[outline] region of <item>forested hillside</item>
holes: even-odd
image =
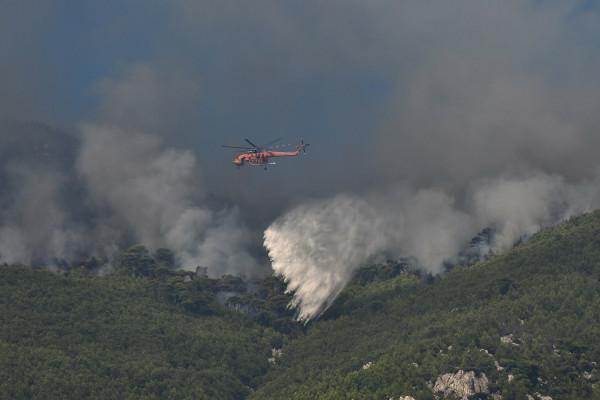
[[[462,370],[487,379],[487,389],[470,398],[522,399],[549,396],[553,399],[599,398],[600,322],[600,212],[595,212],[543,231],[509,251],[486,262],[454,268],[443,277],[431,281],[398,264],[365,266],[322,317],[303,325],[293,320],[293,311],[286,308],[291,296],[285,293],[285,283],[271,275],[258,280],[228,276],[210,280],[200,269],[195,273],[170,270],[173,253],[163,248],[152,254],[140,244],[123,253],[116,268],[104,277],[91,273],[102,261],[85,259],[72,264],[64,275],[22,266],[0,266],[0,351],[0,392],[4,398],[80,398],[349,399],[386,399],[411,396],[415,399],[435,399],[434,385],[440,376]]]
[[[267,373],[252,399],[385,399],[411,396],[417,399],[435,399],[432,387],[438,376],[462,370],[485,374],[489,381],[489,393],[474,394],[472,398],[526,399],[528,395],[538,398],[549,396],[553,399],[600,398],[600,387],[595,385],[600,377],[600,256],[600,212],[595,212],[538,233],[532,239],[489,261],[471,266],[457,267],[431,284],[423,286],[414,275],[404,273],[391,280],[366,284],[357,280],[347,288],[321,319],[310,326],[305,336],[286,346],[276,366]]]
[[[66,277],[46,270],[7,266],[0,267],[0,350],[0,398],[92,399],[236,399],[245,398],[256,385],[255,379],[264,374],[268,368],[273,348],[281,348],[286,339],[301,331],[301,325],[292,320],[293,313],[285,308],[291,297],[283,293],[284,283],[273,277],[248,281],[230,276],[214,279],[192,273],[170,272],[155,260],[170,254],[164,249],[151,256],[143,246],[135,246],[123,254],[118,268],[106,277],[92,275],[91,269],[99,263],[93,260],[70,269]],[[251,314],[235,311],[249,297],[247,285],[252,285],[255,311]]]

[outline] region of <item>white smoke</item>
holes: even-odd
[[[208,266],[211,274],[243,270],[251,271],[257,264],[247,251],[247,235],[237,220],[237,209],[227,207],[214,211],[203,204],[202,183],[199,179],[194,155],[189,151],[163,147],[161,140],[153,135],[94,125],[82,125],[83,140],[78,162],[78,170],[86,182],[95,206],[113,216],[100,222],[100,228],[104,231],[111,232],[116,241],[131,231],[136,241],[152,248],[167,247],[176,252],[184,269],[195,269],[197,265]]]
[[[567,210],[568,193],[572,190],[565,182],[561,176],[537,173],[527,177],[503,177],[492,180],[487,179],[478,181],[475,185],[472,193],[470,209],[480,228],[493,227],[496,232],[493,245],[495,251],[501,251],[511,247],[520,236],[529,235],[564,218]],[[586,210],[573,210],[578,213]]]
[[[469,218],[462,212],[453,207],[453,199],[438,190],[423,190],[414,192],[404,185],[384,191],[374,192],[364,196],[345,194],[299,206],[276,221],[265,231],[265,246],[268,250],[275,273],[283,276],[288,283],[288,290],[296,293],[291,305],[298,308],[299,319],[307,320],[317,315],[330,305],[360,265],[380,256],[397,257],[404,255],[414,255],[434,273],[439,272],[443,261],[454,255],[457,247],[471,236]]]
[[[344,194],[327,199],[300,205],[274,222],[264,233],[264,244],[269,253],[274,271],[288,282],[288,290],[295,294],[290,306],[298,308],[298,319],[308,320],[317,316],[329,306],[361,265],[381,256],[397,258],[415,256],[421,269],[436,275],[442,272],[444,262],[452,260],[469,239],[486,227],[492,227],[496,232],[491,250],[497,253],[511,247],[522,235],[531,235],[543,227],[559,222],[570,215],[588,211],[590,207],[597,206],[600,200],[597,182],[592,181],[569,185],[562,177],[539,172],[525,177],[513,176],[482,180],[473,183],[467,193],[468,198],[464,206],[458,207],[452,198],[440,190],[432,189],[413,191],[404,185],[363,195]]]
[[[266,242],[277,272],[290,277],[290,283],[301,289],[303,268],[316,268],[316,275],[332,272],[323,296],[325,307],[356,265],[381,254],[418,256],[423,268],[439,273],[441,260],[451,256],[472,234],[489,225],[497,230],[495,249],[508,248],[519,236],[597,205],[599,178],[591,179],[600,144],[598,104],[600,53],[596,51],[600,28],[598,6],[564,2],[478,2],[459,0],[434,6],[425,2],[302,2],[291,7],[287,2],[260,1],[233,6],[228,2],[150,2],[143,17],[131,22],[129,8],[94,5],[78,19],[41,1],[36,14],[18,1],[0,12],[0,75],[4,86],[0,94],[0,117],[45,121],[53,125],[72,127],[81,119],[99,123],[83,127],[83,146],[78,169],[89,192],[66,191],[62,177],[36,169],[8,171],[12,189],[0,195],[0,257],[15,261],[68,256],[75,252],[109,254],[122,243],[141,242],[152,247],[167,246],[178,252],[187,268],[203,263],[214,269],[250,272],[249,239],[259,236],[273,217],[302,196],[322,198],[281,218],[268,229]],[[248,131],[263,134],[266,142],[283,132],[292,137],[310,133],[314,151],[311,163],[297,163],[259,175],[249,170],[215,169],[200,183],[194,155],[179,148],[193,148],[207,166],[215,162],[224,135],[241,140]],[[506,165],[525,165],[544,172],[525,175],[506,175]],[[238,205],[208,206],[209,195]],[[305,260],[298,272],[287,270],[285,259],[291,264]],[[391,189],[379,189],[399,181],[411,183]],[[325,260],[330,258],[341,263],[333,268]],[[249,233],[241,221],[259,231]],[[48,48],[48,42],[62,43],[58,48]],[[70,28],[65,31],[53,29],[57,24]],[[86,204],[74,212],[72,203]],[[355,245],[365,253],[346,250]],[[351,228],[345,219],[358,221]],[[306,240],[308,234],[321,246]]]
[[[11,193],[11,201],[9,206],[3,209],[0,219],[0,256],[3,262],[12,263],[25,263],[30,265],[34,262],[43,260],[47,263],[52,263],[54,259],[59,259],[71,256],[82,243],[80,232],[78,226],[72,223],[71,219],[60,198],[61,184],[60,177],[55,173],[23,165],[14,165],[7,168],[10,181],[17,182]],[[69,225],[69,229],[64,228]]]

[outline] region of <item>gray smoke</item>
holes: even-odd
[[[317,315],[333,301],[361,264],[383,257],[400,257],[406,255],[414,255],[433,272],[439,272],[443,261],[456,254],[456,249],[472,235],[467,215],[453,207],[453,200],[443,193],[435,190],[421,190],[416,192],[402,185],[384,191],[373,192],[365,196],[342,194],[326,200],[312,202],[301,205],[274,222],[265,232],[265,245],[269,252],[275,273],[283,276],[288,283],[288,290],[295,293],[292,306],[299,307],[299,319],[307,320]]]
[[[31,265],[54,265],[62,259],[75,256],[79,250],[86,247],[84,233],[86,226],[80,217],[82,211],[79,185],[72,173],[77,144],[74,138],[37,123],[20,123],[0,121],[0,261],[11,263],[25,263]]]
[[[70,223],[70,217],[61,205],[60,192],[62,186],[56,175],[52,173],[22,165],[12,165],[6,169],[10,180],[20,182],[11,192],[11,202],[5,206],[1,215],[2,224],[0,228],[0,254],[3,262],[12,263],[25,263],[30,265],[35,261],[45,258],[50,254],[55,258],[63,258],[71,256],[80,243],[80,233],[77,228],[65,230],[64,226]]]
[[[260,267],[262,234],[276,272],[284,275],[298,294],[318,290],[317,298],[295,297],[303,318],[317,315],[336,295],[358,264],[380,257],[415,255],[425,270],[435,273],[475,234],[485,227],[496,228],[494,249],[501,252],[521,236],[597,205],[599,182],[597,150],[600,146],[598,102],[600,98],[599,7],[591,2],[521,2],[457,0],[451,3],[420,1],[237,2],[149,1],[118,4],[81,2],[69,7],[54,1],[9,2],[0,6],[0,36],[1,118],[43,121],[79,136],[75,179],[62,166],[54,168],[32,162],[45,152],[22,147],[9,162],[2,157],[0,207],[1,257],[14,261],[92,253],[111,254],[126,244],[174,247],[187,269],[204,263],[214,271],[249,273]],[[282,160],[267,172],[249,168],[236,170],[221,145],[244,145],[244,137],[261,145],[279,137],[295,143],[302,137],[313,144],[304,158]],[[13,146],[0,135],[0,155]]]
[[[562,177],[538,172],[529,176],[515,176],[480,180],[471,184],[465,206],[458,206],[452,197],[436,189],[414,191],[403,185],[362,195],[345,194],[300,205],[277,220],[265,231],[264,242],[271,258],[274,271],[288,281],[288,290],[295,294],[290,306],[298,307],[298,319],[308,320],[319,315],[332,303],[360,266],[379,258],[417,257],[419,268],[434,275],[442,273],[444,261],[453,263],[461,248],[482,229],[489,227],[496,231],[490,250],[494,253],[503,252],[524,236],[532,235],[542,228],[561,221],[571,215],[588,211],[600,204],[597,182],[567,185]]]
[[[106,216],[100,223],[103,230],[113,232],[112,236],[117,240],[125,231],[131,231],[136,240],[152,248],[165,247],[175,251],[183,268],[193,270],[199,265],[208,266],[211,274],[241,271],[253,272],[257,264],[248,252],[248,237],[238,220],[236,207],[229,208],[224,206],[219,210],[214,211],[205,205],[202,191],[203,183],[200,179],[194,155],[189,151],[165,147],[159,138],[148,134],[116,128],[109,128],[93,125],[82,125],[83,140],[78,162],[78,170],[86,182],[96,208],[106,210]]]
[[[80,124],[81,140],[39,124],[1,122],[0,126],[1,136],[0,201],[0,261],[11,264],[21,263],[61,268],[81,257],[100,257],[111,262],[128,246],[141,242],[151,250],[166,246],[177,254],[178,267],[193,270],[199,265],[209,267],[209,273],[214,276],[226,273],[255,274],[259,265],[252,254],[253,237],[240,218],[239,207],[208,200],[201,172],[193,152],[168,146],[159,137],[130,128],[107,127],[91,124]]]

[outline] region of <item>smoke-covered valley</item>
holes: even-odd
[[[4,262],[55,267],[63,262],[70,262],[79,257],[100,257],[110,262],[126,247],[139,242],[153,249],[167,247],[178,254],[178,266],[186,270],[209,265],[217,274],[234,273],[254,274],[258,262],[250,253],[252,235],[244,231],[238,216],[238,207],[221,204],[216,208],[207,205],[206,194],[202,193],[195,156],[189,151],[166,147],[158,137],[140,132],[126,132],[118,128],[106,128],[94,125],[80,126],[82,134],[79,142],[65,132],[55,131],[39,123],[29,124],[12,122],[4,125],[5,139],[3,205],[0,254]]]
[[[491,227],[495,235],[478,254],[498,253],[541,228],[600,206],[600,181],[598,157],[600,117],[595,106],[600,98],[598,41],[600,26],[598,9],[589,5],[553,3],[456,2],[451,5],[423,2],[331,3],[210,3],[179,1],[169,5],[145,1],[141,18],[138,7],[123,5],[119,13],[104,5],[78,5],[70,9],[53,2],[40,2],[39,14],[20,4],[3,6],[0,75],[7,84],[0,94],[0,207],[0,261],[55,266],[64,260],[95,256],[111,261],[123,249],[139,242],[151,249],[166,247],[177,253],[179,267],[192,270],[207,265],[211,276],[264,274],[272,271],[286,278],[301,320],[316,317],[330,304],[362,263],[415,256],[419,269],[438,275],[481,230]],[[244,145],[244,138],[265,144],[279,137],[294,145],[302,137],[312,145],[305,156],[280,160],[267,171],[247,166],[238,170],[230,163],[234,156],[219,145]]]

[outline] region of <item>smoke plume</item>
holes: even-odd
[[[4,262],[13,263],[24,263],[31,264],[50,255],[55,258],[64,258],[73,254],[80,242],[78,238],[80,233],[75,225],[71,230],[65,230],[64,226],[70,223],[70,217],[61,206],[60,194],[61,184],[53,174],[21,165],[16,165],[8,168],[8,173],[12,181],[18,181],[19,185],[12,191],[12,201],[7,205],[2,214],[2,226],[0,226],[0,254]]]
[[[11,264],[21,263],[37,266],[61,267],[80,257],[100,257],[111,262],[128,246],[141,243],[153,250],[165,246],[176,253],[179,267],[192,270],[200,265],[209,267],[209,274],[216,276],[226,273],[254,274],[259,266],[251,250],[253,237],[240,219],[239,207],[234,204],[209,203],[200,169],[192,152],[168,146],[157,136],[132,129],[82,124],[80,142],[61,131],[54,131],[41,124],[9,123],[3,122],[0,127],[4,133],[1,143],[2,167],[0,171],[0,206],[0,261]]]
[[[275,273],[282,275],[288,283],[288,290],[296,293],[291,305],[299,308],[299,318],[305,320],[317,315],[333,301],[361,264],[383,257],[399,257],[405,255],[414,255],[433,272],[438,272],[444,260],[454,255],[456,250],[470,235],[467,216],[453,207],[453,200],[443,193],[433,190],[423,190],[415,192],[404,186],[398,186],[383,192],[376,192],[364,197],[346,194],[338,195],[333,198],[301,205],[274,222],[265,232],[265,245],[269,251]]]
[[[185,269],[195,269],[197,265],[208,266],[212,274],[244,270],[251,273],[256,266],[254,259],[249,255],[247,237],[238,220],[236,207],[224,207],[215,211],[204,205],[202,186],[194,155],[189,151],[165,148],[160,139],[152,135],[93,125],[84,125],[82,146],[78,161],[79,172],[86,182],[95,208],[106,210],[106,215],[100,223],[102,230],[113,232],[112,237],[117,238],[129,231],[137,241],[153,248],[166,247],[174,251],[178,255],[181,266]]]
[[[522,237],[533,234],[542,228],[561,221],[571,215],[588,211],[600,203],[596,184],[567,185],[561,176],[538,173],[524,177],[515,176],[480,180],[472,184],[468,191],[468,198],[463,206],[457,205],[454,199],[440,190],[433,189],[413,191],[404,185],[363,195],[346,194],[300,205],[277,220],[265,231],[264,242],[271,258],[274,271],[288,281],[288,290],[295,294],[290,306],[298,307],[298,319],[308,320],[319,315],[330,305],[361,265],[382,258],[416,257],[418,268],[435,275],[443,272],[443,264],[455,262],[460,249],[483,228],[492,228],[495,232],[489,251],[496,253],[506,250]]]
[[[264,242],[274,270],[288,279],[301,318],[313,318],[328,306],[359,264],[385,257],[416,256],[423,270],[437,274],[483,228],[495,229],[493,251],[503,251],[524,235],[598,205],[600,179],[598,174],[600,71],[600,8],[591,2],[521,2],[456,0],[451,3],[420,1],[236,2],[150,1],[129,3],[79,2],[68,7],[57,1],[10,2],[0,7],[0,78],[0,116],[1,120],[40,121],[70,133],[67,147],[34,130],[32,145],[18,146],[19,130],[0,124],[0,253],[2,262],[46,262],[88,254],[109,256],[134,243],[173,249],[186,269],[205,264],[212,274],[269,272]],[[230,164],[234,155],[220,145],[245,146],[244,138],[261,145],[282,136],[286,143],[311,142],[307,156],[283,159],[267,171],[246,166],[238,171]]]

